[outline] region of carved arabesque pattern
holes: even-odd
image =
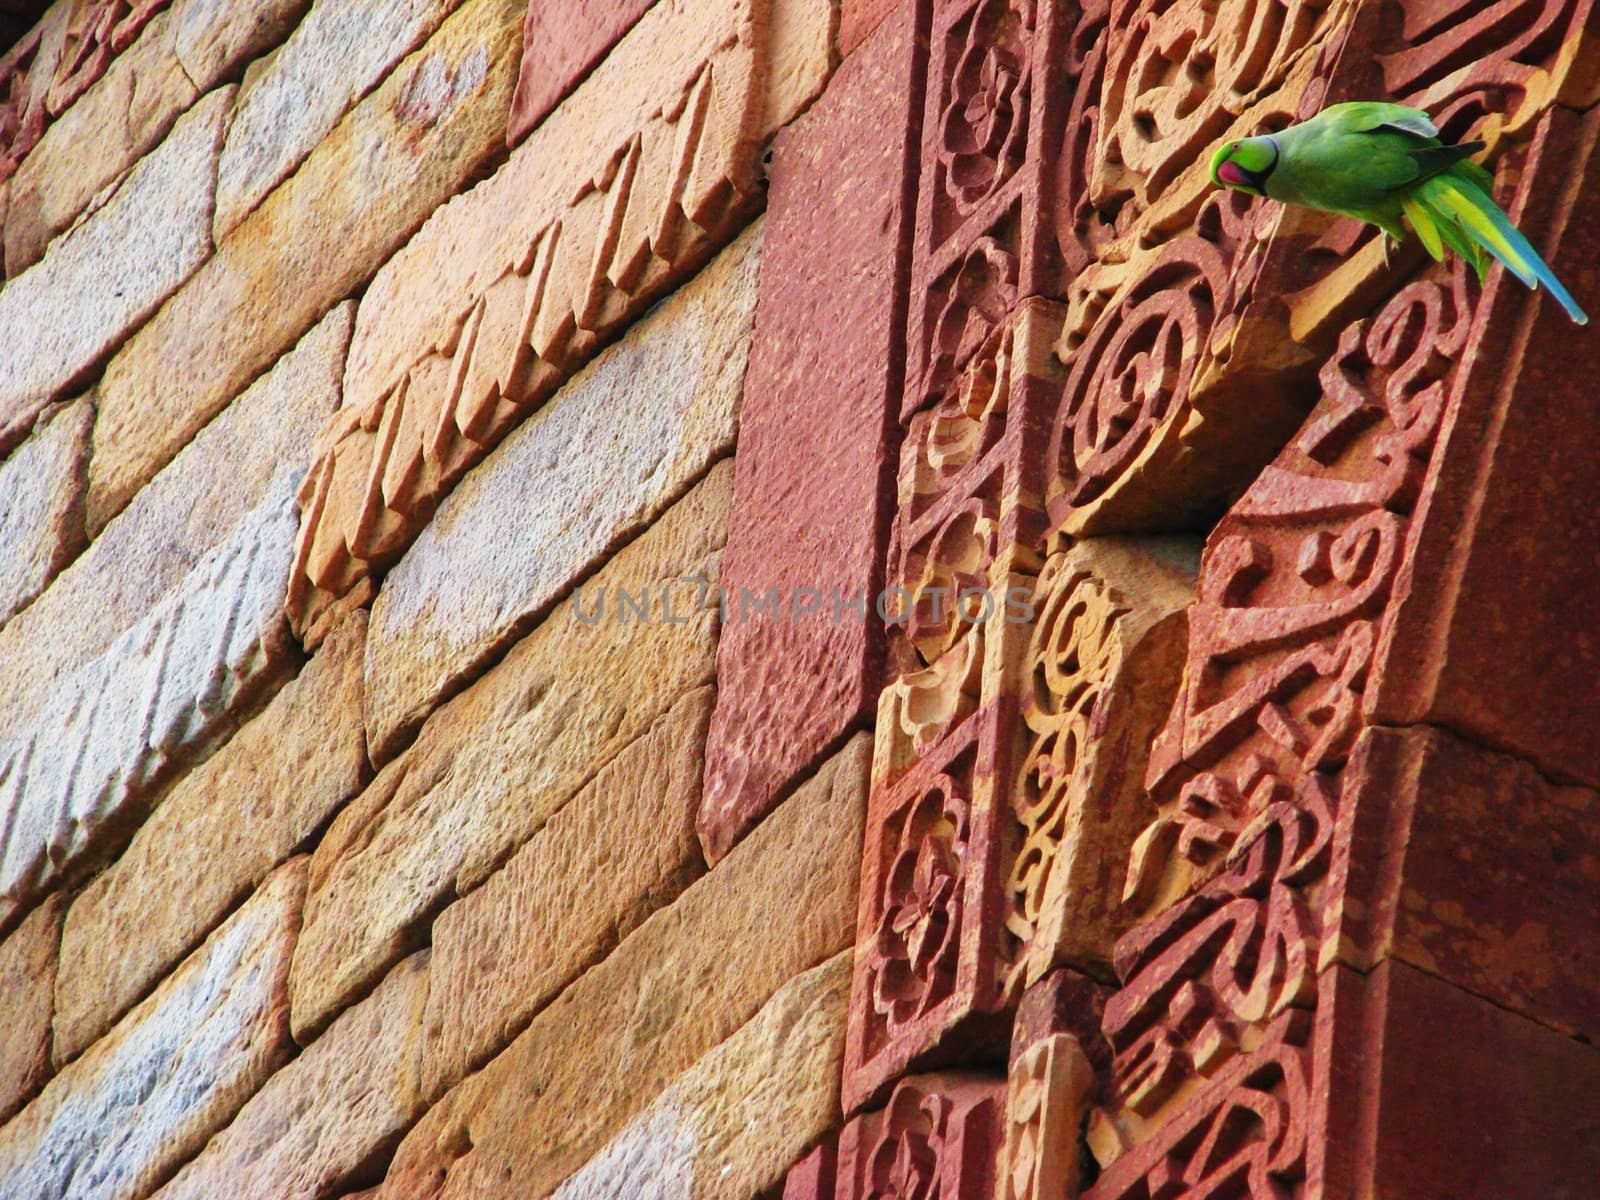
[[[1122,647],[1115,628],[1131,607],[1086,566],[1059,555],[1050,559],[1040,577],[1036,596],[1042,599],[1026,654],[1022,716],[1027,728],[1027,744],[1013,793],[1014,816],[1020,827],[1021,843],[1010,870],[1008,922],[1014,934],[1025,944],[1031,940],[1038,923],[1048,877],[1067,834],[1072,803],[1081,801],[1088,781],[1082,778],[1105,692],[1122,664]]]

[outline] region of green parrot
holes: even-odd
[[[1490,253],[1531,290],[1543,283],[1576,324],[1587,324],[1586,315],[1543,260],[1490,197],[1494,177],[1467,159],[1485,147],[1481,141],[1446,146],[1426,113],[1402,105],[1374,102],[1349,102],[1332,105],[1314,117],[1276,133],[1224,143],[1210,163],[1214,183],[1284,202],[1354,217],[1375,224],[1398,243],[1405,238],[1404,215],[1434,260],[1442,260],[1447,245],[1472,265],[1482,280]]]

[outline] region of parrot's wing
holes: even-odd
[[[1321,115],[1330,117],[1347,132],[1356,133],[1387,130],[1421,140],[1430,140],[1438,137],[1438,130],[1426,113],[1418,109],[1393,103],[1355,101],[1332,106]]]
[[[1430,140],[1439,137],[1439,131],[1426,114],[1418,110],[1407,109],[1402,106],[1394,106],[1402,114],[1382,122],[1374,127],[1412,136],[1421,140]]]

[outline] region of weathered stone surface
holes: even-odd
[[[29,29],[19,30],[19,36],[0,57],[0,90],[5,96],[0,111],[0,178],[8,178],[41,137],[49,123],[48,93],[62,56],[70,11],[69,5],[58,1],[49,5],[40,20]]]
[[[1509,283],[1500,287],[1501,333],[1463,351],[1464,361],[1482,364],[1441,435],[1442,449],[1418,503],[1419,529],[1382,648],[1387,664],[1368,701],[1375,723],[1437,723],[1525,757],[1551,777],[1600,787],[1600,623],[1595,622],[1595,596],[1600,590],[1600,558],[1588,551],[1600,542],[1600,475],[1591,467],[1600,448],[1600,393],[1583,382],[1600,370],[1600,341],[1574,335],[1570,324],[1544,293],[1528,295]],[[1588,312],[1600,310],[1600,232],[1590,217],[1600,197],[1600,112],[1554,114],[1524,170],[1527,208],[1519,222]]]
[[[368,731],[376,759],[388,758],[436,705],[547,611],[571,585],[647,524],[734,442],[746,366],[760,246],[760,230],[752,230],[585,369],[463,481],[387,578],[372,608],[373,637],[368,650]]]
[[[1381,1196],[1388,1200],[1505,1200],[1578,1200],[1590,1194],[1600,1173],[1600,1124],[1594,1098],[1600,1090],[1600,1050],[1528,1020],[1392,959],[1365,978],[1341,966],[1324,973],[1318,999],[1317,1124],[1310,1133],[1308,1194],[1326,1196]],[[1247,1092],[1243,1099],[1258,1114],[1263,1106]]]
[[[7,1120],[23,1103],[31,1099],[52,1073],[51,1028],[62,924],[69,897],[61,892],[46,899],[0,942],[0,993],[7,1018],[0,1025],[0,1124]]]
[[[230,1119],[285,1057],[288,1049],[285,986],[288,961],[304,889],[306,861],[297,860],[281,869],[162,985],[82,1057],[64,1068],[37,1099],[0,1130],[0,1189],[9,1200],[140,1200]]]
[[[201,94],[179,63],[172,46],[172,13],[159,13],[136,42],[113,60],[105,75],[51,125],[18,169],[12,181],[13,202],[4,230],[6,275],[16,276],[41,258],[48,243],[90,207],[96,196],[165,136],[179,116],[194,104]]]
[[[432,716],[411,748],[382,770],[372,785],[333,825],[315,854],[311,900],[293,968],[293,1018],[297,1034],[318,1026],[410,949],[424,921],[451,897],[471,890],[554,815],[582,785],[686,692],[711,680],[717,614],[682,577],[704,575],[714,588],[731,492],[731,465],[723,464],[590,581],[572,604],[564,604],[478,683]],[[650,599],[649,617],[618,605],[623,591]]]
[[[882,667],[882,625],[850,609],[850,599],[865,595],[869,611],[881,580],[893,454],[887,430],[903,333],[900,304],[907,253],[909,96],[918,75],[917,53],[909,24],[889,23],[844,66],[819,103],[776,143],[754,344],[740,429],[735,509],[723,579],[731,610],[718,655],[719,700],[708,745],[705,806],[699,826],[709,860],[717,861],[769,808],[794,776],[828,749],[874,702]],[[739,604],[746,591],[760,598],[776,589],[778,612],[768,613]],[[811,612],[797,612],[812,594],[820,594]]]
[[[521,5],[514,0],[469,0],[321,142],[287,184],[275,190],[219,247],[216,255],[109,364],[100,389],[89,507],[90,531],[97,530],[208,421],[338,300],[354,292],[435,207],[481,170],[499,148],[520,39]]]
[[[246,62],[282,40],[309,0],[179,0],[170,9],[157,13],[132,44],[111,60],[103,76],[56,119],[19,167],[12,185],[14,201],[4,231],[7,274],[15,275],[40,258],[48,242],[93,208],[105,189],[163,138],[187,109]]]
[[[307,10],[309,0],[185,0],[177,0],[173,7],[175,52],[184,69],[202,92],[209,90],[244,63],[283,41]]]
[[[523,58],[507,131],[507,143],[513,146],[522,141],[581,80],[653,4],[656,0],[531,0],[524,27]]]
[[[596,1153],[677,1074],[740,1028],[788,979],[846,948],[850,939],[870,744],[862,735],[847,746],[717,867],[630,935],[615,952],[563,992],[504,1053],[441,1099],[403,1142],[380,1195],[413,1199],[474,1197],[486,1191],[530,1197],[546,1195]]]
[[[556,994],[659,908],[671,903],[704,869],[694,831],[703,767],[704,736],[715,692],[707,686],[689,694],[636,741],[619,753],[485,884],[445,910],[433,924],[433,977],[428,1006],[428,1043],[423,1069],[427,1095],[438,1095],[503,1048]]]
[[[51,679],[99,655],[189,573],[203,556],[227,540],[243,517],[258,506],[281,475],[298,481],[317,428],[338,405],[342,369],[354,308],[347,304],[338,307],[225,412],[201,431],[185,449],[30,607],[0,630],[0,728],[21,729],[43,699]]]
[[[107,203],[79,227],[53,244],[42,260],[0,289],[0,328],[36,330],[35,336],[9,338],[0,347],[0,442],[6,441],[46,403],[81,381],[211,255],[210,220],[217,156],[233,89],[221,89],[189,112],[156,151],[137,164]],[[173,384],[172,371],[156,371],[164,387]]]
[[[838,35],[839,51],[841,55],[850,55],[904,0],[842,0]]]
[[[849,981],[849,953],[841,953],[781,986],[751,1021],[679,1077],[595,1157],[554,1192],[551,1200],[753,1200],[778,1185],[792,1159],[839,1120],[837,1091]]]
[[[382,80],[396,62],[417,48],[459,4],[461,0],[406,0],[375,5],[357,0],[318,0],[278,51],[241,85],[233,121],[219,161],[214,235],[219,242],[298,166],[353,105]]]
[[[374,575],[398,559],[452,487],[514,427],[647,305],[693,272],[742,228],[760,205],[757,156],[765,120],[787,119],[819,89],[828,69],[828,5],[817,0],[695,0],[654,9],[497,175],[445,207],[381,270],[363,299],[347,382],[347,407],[323,435],[318,461],[302,497],[307,516],[289,604],[296,632],[314,645],[332,614],[366,602]]]
[[[418,1074],[422,1022],[429,977],[427,950],[398,964],[372,995],[346,1012],[293,1062],[277,1073],[202,1152],[157,1195],[161,1200],[316,1200],[336,1193],[390,1147],[423,1110]]]
[[[56,1057],[72,1057],[96,1037],[205,935],[241,896],[313,834],[364,781],[366,765],[361,719],[361,667],[366,629],[365,613],[356,613],[334,634],[298,677],[206,763],[179,781],[141,828],[126,852],[79,895],[66,919],[55,1023]]]
[[[0,626],[33,600],[84,545],[83,500],[87,469],[88,437],[94,414],[89,400],[79,400],[42,419],[28,440],[0,463]]]
[[[1591,1041],[1600,1035],[1600,819],[1600,795],[1590,789],[1552,786],[1524,761],[1481,749],[1436,730],[1375,729],[1364,734],[1351,759],[1331,872],[1335,887],[1324,920],[1321,965],[1336,960],[1366,972],[1391,956],[1507,1008]]]
[[[201,558],[180,583],[102,653],[54,680],[42,704],[0,742],[0,812],[6,814],[0,844],[0,901],[25,901],[67,870],[100,851],[127,821],[138,819],[142,802],[175,764],[225,733],[233,719],[288,670],[293,652],[282,611],[283,584],[291,560],[296,518],[293,475],[285,475],[225,541]]]

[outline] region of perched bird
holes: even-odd
[[[1405,238],[1404,215],[1434,259],[1442,261],[1445,246],[1467,259],[1482,279],[1490,253],[1531,290],[1543,283],[1576,324],[1587,324],[1587,317],[1539,255],[1489,196],[1494,177],[1467,158],[1485,147],[1481,141],[1446,146],[1425,112],[1393,103],[1351,102],[1332,105],[1311,119],[1277,133],[1227,142],[1214,156],[1210,171],[1214,183],[1284,202],[1349,216],[1373,223],[1398,242]]]

